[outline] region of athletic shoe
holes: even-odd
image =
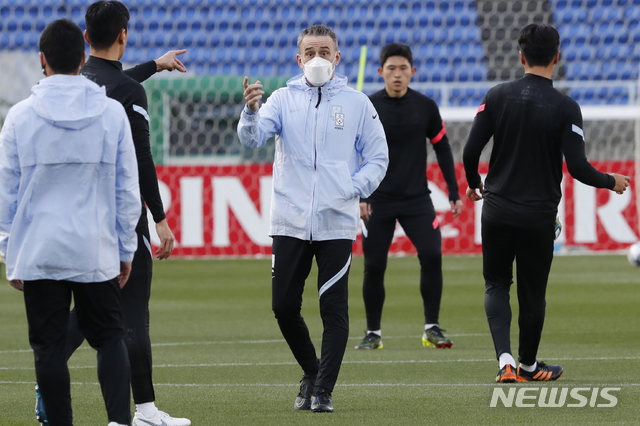
[[[440,329],[437,325],[425,330],[422,339],[423,346],[433,347],[440,348],[451,348],[453,343],[450,339],[446,338],[442,333],[442,332],[447,330]]]
[[[355,350],[362,350],[381,349],[383,348],[383,344],[380,336],[374,333],[370,333],[365,336],[360,344],[355,346]]]
[[[155,416],[151,418],[146,417],[141,413],[136,411],[133,419],[132,426],[187,426],[191,425],[190,419],[182,418],[174,418],[162,411],[158,410]]]
[[[300,381],[301,384],[299,393],[296,398],[294,406],[294,410],[298,411],[301,410],[309,410],[311,407],[311,397],[315,384],[316,376],[310,376],[305,373]]]
[[[563,372],[563,368],[559,365],[548,365],[543,362],[538,361],[536,368],[533,372],[528,372],[518,366],[517,373],[517,382],[543,381],[552,381],[556,380],[562,376]]]
[[[324,388],[316,387],[314,392],[311,398],[311,412],[325,412],[332,413],[334,410],[332,401],[331,392]]]
[[[498,374],[496,378],[496,383],[512,383],[516,382],[517,378],[514,372],[515,367],[507,363],[502,369],[500,369]]]
[[[35,408],[36,420],[43,424],[48,424],[48,421],[46,415],[44,406],[41,395],[39,390],[39,386],[37,383],[35,387],[36,395],[36,403]]]

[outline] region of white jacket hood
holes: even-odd
[[[32,88],[32,107],[36,113],[56,127],[79,130],[86,127],[105,112],[108,98],[105,95],[105,88],[99,86],[82,75],[63,75],[57,74],[43,79]]]

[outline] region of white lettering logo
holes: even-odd
[[[271,176],[260,176],[260,197],[261,213],[258,210],[238,177],[228,177],[216,177],[212,178],[214,199],[213,212],[213,247],[227,247],[231,245],[230,237],[229,212],[233,212],[241,227],[255,244],[263,246],[271,245],[271,239],[268,234],[270,217]]]
[[[515,407],[522,408],[531,408],[536,407],[545,408],[549,408],[570,407],[568,408],[591,406],[589,407],[606,408],[616,407],[618,401],[617,397],[610,393],[621,391],[620,387],[601,388],[579,387],[570,389],[566,387],[561,388],[557,387],[523,387],[519,389],[513,388],[496,387],[493,391],[490,407],[495,408],[500,404],[504,407],[509,408],[513,407],[515,401]]]

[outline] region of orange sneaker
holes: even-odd
[[[517,381],[520,382],[543,381],[552,381],[556,380],[562,376],[563,372],[563,368],[559,365],[548,365],[543,362],[537,362],[537,368],[532,372],[528,372],[518,366],[517,373]]]
[[[499,372],[496,378],[496,382],[501,383],[514,383],[517,379],[516,375],[514,371],[515,367],[507,363]]]

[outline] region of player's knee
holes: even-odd
[[[441,251],[426,251],[418,254],[418,256],[421,267],[426,268],[432,268],[436,267],[440,268],[442,263],[442,256]]]
[[[277,319],[281,319],[289,317],[295,317],[299,315],[301,310],[301,306],[297,303],[293,303],[285,301],[272,301],[272,310],[274,314]]]
[[[383,276],[386,270],[387,263],[386,259],[381,260],[377,261],[375,260],[365,259],[364,270],[364,274],[365,278],[370,277]]]
[[[490,295],[501,292],[509,291],[512,284],[511,280],[485,279],[485,293]]]

